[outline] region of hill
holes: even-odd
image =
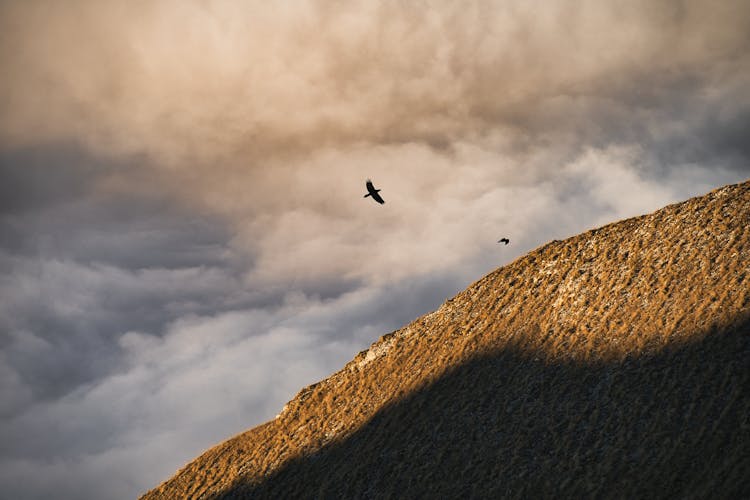
[[[207,451],[143,498],[356,498],[551,497],[750,497],[750,181],[725,187],[650,214],[601,227],[562,241],[553,241],[480,279],[436,310],[383,337],[332,376],[301,391],[276,417]]]

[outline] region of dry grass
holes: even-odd
[[[381,339],[328,379],[302,390],[275,419],[210,449],[144,498],[286,497],[512,496],[559,495],[634,496],[749,496],[750,393],[750,182],[726,187],[642,217],[625,220],[565,240],[552,242],[479,280],[432,313]]]

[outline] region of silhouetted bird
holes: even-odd
[[[384,204],[385,202],[379,194],[380,189],[375,189],[372,182],[369,178],[366,182],[366,186],[369,194],[364,195],[365,198],[370,196],[376,201],[381,204]]]
[[[498,243],[504,243],[506,246],[509,242],[509,239],[507,238],[503,238],[499,240],[498,239]]]

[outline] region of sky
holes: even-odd
[[[381,336],[430,311],[474,281],[548,241],[659,208],[750,177],[750,4],[746,1],[332,1],[0,1],[0,362],[0,492],[14,499],[132,498],[159,484],[208,447],[272,418],[301,388],[331,374]],[[367,177],[381,190],[384,206],[364,198]]]

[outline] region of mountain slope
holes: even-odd
[[[638,217],[605,226],[562,241],[553,241],[479,280],[435,311],[382,338],[331,377],[302,390],[275,419],[210,449],[144,498],[445,497],[544,496],[750,496],[750,250],[750,180]]]

